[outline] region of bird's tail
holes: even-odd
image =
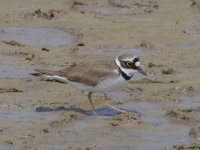
[[[35,69],[36,72],[34,73],[30,73],[31,75],[36,76],[40,76],[44,77],[48,80],[54,80],[59,82],[66,83],[68,82],[67,78],[65,77],[63,72],[59,71],[55,71],[40,69]]]
[[[34,73],[29,73],[34,76],[48,75],[53,76],[51,75],[56,75],[60,74],[56,71],[47,70],[41,69],[35,69],[36,72]]]

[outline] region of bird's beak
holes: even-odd
[[[147,76],[146,72],[139,67],[138,70],[138,72],[146,76]]]

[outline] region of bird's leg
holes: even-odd
[[[119,108],[116,107],[108,103],[107,98],[108,100],[106,93],[104,94],[105,104],[105,105],[110,108],[121,113],[126,113],[127,115],[128,112]]]
[[[97,115],[94,105],[92,101],[92,97],[90,96],[92,96],[92,92],[89,92],[88,97],[89,102],[92,107],[93,110],[93,114],[96,115]]]

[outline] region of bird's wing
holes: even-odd
[[[85,67],[85,69],[81,71],[70,71],[67,76],[68,80],[70,80],[76,82],[82,83],[90,86],[94,86],[105,79],[110,77],[114,75],[116,76],[118,74],[114,72],[114,68],[115,69],[112,65],[106,64],[103,64],[99,65],[95,65],[92,67]]]
[[[83,64],[69,68],[67,68],[57,71],[53,71],[40,69],[36,69],[37,73],[34,74],[37,75],[35,74],[42,75],[56,75],[61,77],[65,77],[66,79],[71,81],[80,83],[85,84],[90,86],[94,86],[108,77],[110,77],[114,75],[118,75],[116,71],[113,70],[117,68],[113,62],[112,63],[94,64]]]

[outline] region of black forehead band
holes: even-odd
[[[138,56],[137,58],[134,58],[133,63],[135,63],[139,61],[139,60]]]

